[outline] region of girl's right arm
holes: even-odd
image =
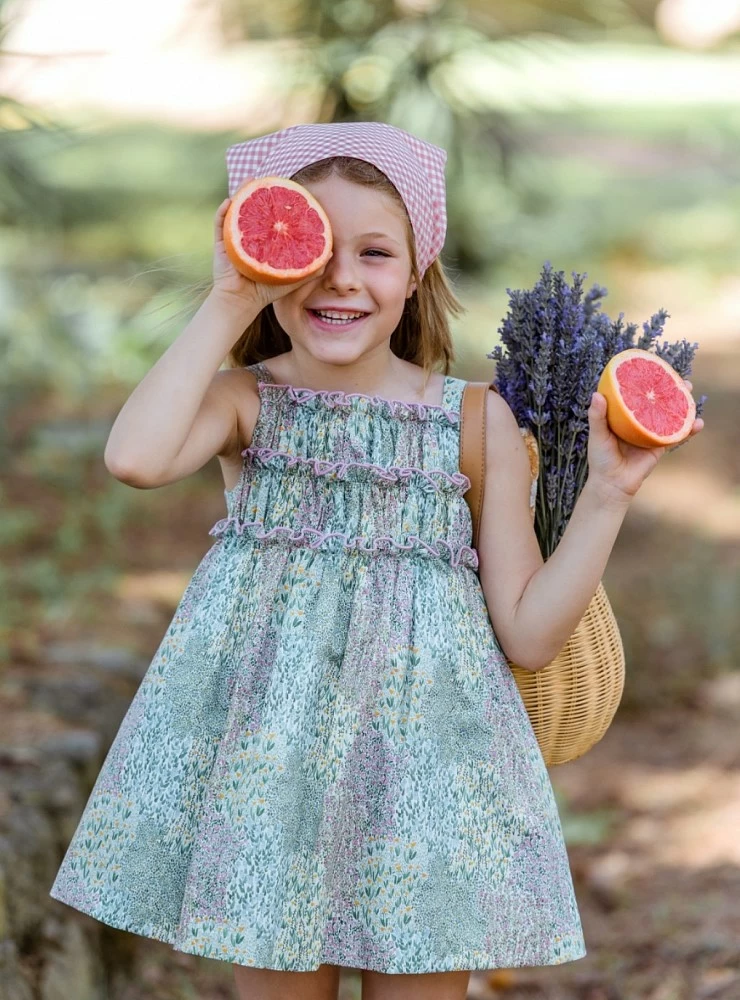
[[[190,322],[129,396],[112,427],[104,453],[105,466],[115,478],[134,487],[153,488],[184,478],[201,467],[214,455],[226,449],[236,430],[237,414],[235,395],[229,391],[231,371],[218,371],[229,351],[259,312],[258,308],[223,298],[216,290],[212,290]]]
[[[254,283],[237,272],[226,255],[223,244],[223,222],[230,200],[226,198],[217,211],[214,224],[214,284],[208,296],[190,322],[130,395],[113,424],[104,453],[105,468],[116,478],[137,488],[153,488],[184,478],[200,468],[212,457],[236,446],[237,428],[237,404],[235,372],[218,370],[232,347],[265,306],[310,280],[315,280],[323,271],[290,285],[270,286]]]

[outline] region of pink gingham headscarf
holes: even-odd
[[[406,207],[414,234],[418,269],[421,276],[443,248],[446,229],[446,214],[444,169],[447,155],[445,150],[396,127],[379,122],[335,123],[296,125],[229,147],[226,153],[229,196],[233,195],[244,180],[269,176],[289,177],[307,165],[332,156],[350,156],[370,162],[381,170],[396,187]]]

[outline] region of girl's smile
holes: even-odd
[[[306,311],[313,324],[319,329],[334,332],[344,331],[355,328],[371,314],[367,311],[330,307],[306,307]]]

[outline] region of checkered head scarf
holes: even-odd
[[[246,179],[276,176],[288,178],[311,163],[334,156],[346,156],[365,160],[380,169],[398,190],[408,213],[415,239],[418,270],[421,276],[443,248],[446,229],[445,178],[446,151],[393,126],[378,122],[335,123],[296,125],[229,147],[226,153],[229,196],[231,197]]]

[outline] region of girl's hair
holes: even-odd
[[[407,238],[412,264],[412,273],[417,286],[411,297],[407,299],[402,316],[390,339],[391,351],[400,358],[420,365],[428,377],[438,363],[443,363],[443,373],[448,374],[454,355],[448,317],[460,315],[465,309],[454,294],[440,259],[436,258],[420,279],[417,267],[413,231],[401,196],[385,174],[369,162],[352,157],[338,156],[317,161],[298,171],[290,178],[299,183],[318,182],[333,174],[347,180],[388,194],[402,206],[406,220]],[[227,360],[232,368],[243,367],[291,350],[290,339],[278,322],[271,303],[257,316],[230,351]]]

